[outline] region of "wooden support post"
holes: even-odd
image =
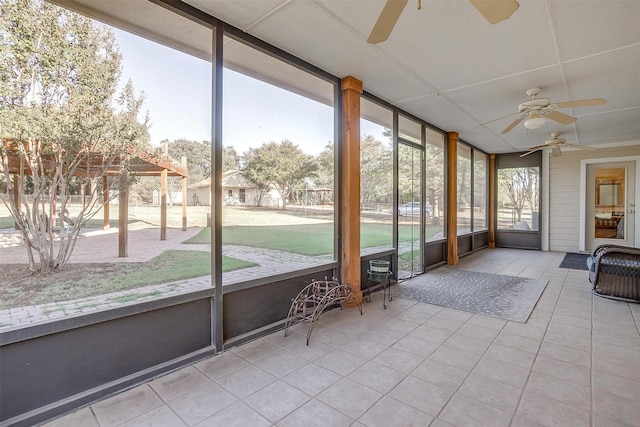
[[[360,270],[360,97],[363,90],[363,82],[353,77],[349,76],[342,79],[341,83],[342,97],[342,124],[343,128],[342,135],[342,159],[341,192],[342,196],[341,205],[342,214],[340,219],[341,223],[341,283],[353,287],[357,295],[357,303],[361,302],[362,298]]]
[[[128,257],[128,189],[121,189],[119,193],[119,216],[118,220],[119,228],[119,257]]]
[[[457,147],[459,136],[457,132],[448,132],[448,148],[447,171],[447,246],[448,250],[447,263],[450,265],[458,264],[459,260],[458,251],[457,228]]]
[[[186,231],[187,229],[187,181],[186,177],[183,176],[181,179],[182,189],[182,231]]]
[[[13,193],[13,197],[15,206],[19,215],[21,213],[20,192],[21,181],[18,174],[13,174],[13,187],[12,185]],[[20,228],[18,222],[14,220],[14,227],[17,231]]]
[[[108,176],[104,175],[103,178],[103,230],[108,230],[110,227],[110,212],[109,191]],[[121,224],[118,225],[121,227]]]
[[[488,222],[489,220],[488,229],[488,244],[489,248],[495,248],[496,244],[495,240],[496,234],[496,207],[497,209],[496,200],[496,171],[495,167],[496,159],[495,154],[490,154],[489,159],[488,182],[489,180],[488,199]]]
[[[161,212],[160,221],[160,240],[166,240],[167,213],[167,183],[168,171],[164,168],[161,173],[160,180],[161,180],[160,187],[161,196],[160,199],[160,214]]]

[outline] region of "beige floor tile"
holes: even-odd
[[[590,418],[589,411],[584,411],[565,404],[548,399],[533,393],[529,393],[525,391],[516,414],[521,417],[539,424],[545,426],[580,427],[589,426],[590,422]]]
[[[526,387],[526,392],[534,393],[553,401],[560,402],[581,410],[590,411],[590,387],[581,385],[556,378],[545,375],[537,372],[533,372],[530,377]]]
[[[590,337],[584,337],[569,335],[555,331],[549,330],[544,337],[544,341],[563,346],[568,347],[587,352],[591,352],[592,342]]]
[[[595,390],[601,390],[624,398],[635,401],[637,405],[640,405],[640,382],[629,378],[595,370],[593,372],[593,386]]]
[[[474,314],[466,323],[470,325],[480,326],[481,327],[494,330],[499,331],[506,325],[507,321],[502,319],[478,314]]]
[[[410,332],[419,326],[420,326],[420,323],[399,319],[397,316],[384,323],[384,328],[400,332],[406,334]]]
[[[297,345],[288,346],[286,350],[309,361],[314,361],[323,356],[335,350],[336,348],[330,345],[317,341],[311,340],[307,346],[306,343],[306,336],[302,341],[301,339]]]
[[[151,411],[125,423],[120,426],[123,427],[147,427],[151,426],[156,427],[177,427],[186,426],[178,416],[170,409],[168,405],[164,405]]]
[[[341,346],[340,345],[340,349],[355,355],[363,358],[369,360],[376,356],[389,347],[385,344],[360,338],[357,338]]]
[[[428,358],[434,360],[435,360],[466,371],[470,371],[478,362],[481,356],[481,355],[474,354],[463,351],[445,343]]]
[[[419,378],[433,384],[454,392],[469,374],[469,371],[460,369],[454,367],[431,359],[427,359],[411,373],[411,376]]]
[[[474,314],[469,312],[455,309],[448,308],[444,308],[443,310],[439,312],[436,316],[459,321],[463,323],[470,319]]]
[[[556,322],[551,322],[548,328],[549,331],[551,331],[571,336],[586,338],[591,338],[591,328],[587,328],[564,323]],[[571,317],[569,316],[563,316],[566,317]]]
[[[485,341],[469,337],[469,336],[460,333],[460,330],[447,339],[446,344],[456,348],[460,350],[478,355],[484,354],[487,349],[490,345],[490,342]]]
[[[364,425],[371,427],[408,426],[428,426],[434,418],[430,415],[415,408],[390,397],[383,397],[370,408],[359,420]]]
[[[593,401],[593,410],[594,414],[627,426],[637,426],[640,419],[640,405],[635,401],[609,393],[596,388],[593,392],[594,396]]]
[[[475,374],[471,374],[464,382],[457,393],[487,404],[500,409],[509,413],[515,412],[522,390],[516,387],[510,386],[505,384],[483,376]]]
[[[409,309],[408,310],[397,315],[396,318],[398,319],[415,323],[419,325],[423,323],[433,315]]]
[[[248,426],[255,427],[266,427],[271,426],[271,423],[248,406],[242,402],[237,402],[203,421],[196,426],[201,427],[217,427],[221,426],[228,427],[244,427]]]
[[[433,328],[440,329],[449,332],[454,332],[460,328],[464,323],[464,322],[457,320],[440,317],[437,315],[429,319],[424,323],[425,326],[429,326]]]
[[[408,311],[415,311],[421,313],[427,314],[431,316],[435,315],[444,309],[442,306],[435,305],[426,303],[418,303],[408,309]]]
[[[241,345],[230,350],[250,363],[255,362],[260,359],[268,356],[280,350],[278,347],[271,344],[267,341],[262,339],[258,339]]]
[[[488,328],[468,323],[466,323],[455,333],[491,343],[493,342],[499,333],[500,330]]]
[[[598,341],[594,341],[593,348],[593,353],[605,356],[614,359],[616,359],[633,363],[640,364],[640,352],[637,348],[629,347],[624,347]]]
[[[314,427],[347,427],[351,426],[354,420],[346,415],[315,399],[312,399],[296,411],[286,417],[278,423],[278,427],[297,427],[309,425],[312,421]]]
[[[98,424],[90,408],[86,407],[74,412],[49,422],[43,425],[43,427],[98,427]]]
[[[579,350],[547,342],[544,342],[541,347],[539,354],[544,356],[563,361],[580,365],[589,368],[591,364],[591,356],[589,352]]]
[[[101,426],[114,426],[122,424],[161,406],[163,402],[149,386],[145,384],[126,391],[92,405],[96,418]]]
[[[258,413],[270,421],[275,423],[293,412],[311,399],[311,397],[294,387],[282,381],[277,381],[251,395],[242,401],[252,408]]]
[[[194,389],[199,388],[212,383],[212,381],[204,374],[192,366],[189,366],[168,374],[152,381],[149,384],[164,401],[168,402]]]
[[[452,335],[453,332],[431,327],[425,324],[423,324],[411,332],[408,336],[414,336],[421,339],[427,340],[439,345],[445,342],[448,337]]]
[[[489,358],[525,369],[530,369],[534,362],[536,355],[533,353],[516,349],[517,348],[507,347],[497,344],[493,344],[485,353],[485,357]]]
[[[398,331],[388,329],[381,327],[374,330],[372,330],[364,334],[359,337],[360,338],[373,341],[384,344],[390,346],[406,335],[406,333]]]
[[[410,376],[406,378],[387,395],[431,415],[436,416],[442,409],[453,393],[446,389],[414,377]]]
[[[353,354],[340,350],[335,350],[317,359],[314,363],[320,366],[330,370],[340,375],[345,376],[352,372],[367,362],[367,359],[362,358]]]
[[[407,352],[426,358],[438,348],[440,344],[417,337],[413,335],[407,335],[396,342],[392,347],[393,348]]]
[[[384,394],[388,393],[391,390],[407,376],[405,374],[389,367],[373,362],[369,362],[347,376],[351,379],[365,386]]]
[[[613,364],[611,358],[598,354],[592,354],[593,365],[593,369],[598,371],[605,372],[616,375],[629,378],[640,382],[640,364],[620,360],[616,360]]]
[[[229,375],[216,380],[217,383],[236,397],[242,399],[276,381],[277,379],[273,376],[265,371],[255,366],[250,365]]]
[[[478,363],[473,372],[482,376],[490,378],[508,385],[522,389],[526,382],[529,374],[529,370],[495,360],[491,358],[485,357]]]
[[[583,366],[561,361],[543,356],[538,356],[533,367],[533,371],[537,372],[560,379],[572,382],[583,386],[590,387],[591,383],[591,370]]]
[[[194,365],[196,368],[205,374],[210,378],[215,380],[215,379],[223,377],[248,366],[249,366],[249,363],[241,357],[230,351],[226,351],[222,353],[199,362]]]
[[[329,370],[314,364],[309,364],[293,372],[282,378],[282,380],[294,386],[309,395],[314,396],[321,392],[331,385],[343,377]]]
[[[281,350],[257,361],[255,365],[268,372],[277,378],[280,378],[310,363],[309,361],[296,355],[284,350]]]
[[[473,399],[457,394],[456,394],[447,405],[439,417],[440,418],[458,427],[471,426],[483,426],[487,427],[496,426],[509,426],[512,414]]]
[[[421,356],[398,349],[392,346],[375,357],[373,361],[377,363],[388,367],[400,372],[407,374],[409,373],[425,360],[425,356]]]
[[[202,421],[216,413],[237,402],[239,400],[217,384],[212,383],[193,390],[171,401],[169,405],[189,426],[194,425]]]
[[[331,386],[317,396],[316,399],[354,419],[358,418],[362,415],[376,402],[384,395],[348,378],[344,378]]]
[[[494,344],[498,344],[503,346],[508,347],[514,348],[518,350],[527,351],[533,353],[537,353],[539,349],[540,344],[539,340],[529,338],[516,335],[502,331],[498,336],[494,342]]]

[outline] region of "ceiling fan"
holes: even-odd
[[[567,143],[565,138],[559,138],[560,132],[552,132],[551,135],[552,139],[548,140],[542,145],[537,146],[529,148],[529,151],[521,155],[520,157],[526,156],[536,151],[541,150],[545,148],[551,148],[551,152],[554,157],[558,157],[562,154],[561,147],[570,147],[585,150],[591,151],[595,151],[596,148],[588,146]]]
[[[519,117],[504,129],[501,134],[508,133],[524,120],[525,120],[524,126],[529,130],[536,129],[544,125],[546,118],[550,119],[562,124],[570,124],[578,120],[574,117],[560,112],[557,109],[602,105],[606,104],[606,100],[602,98],[589,99],[556,103],[552,103],[548,98],[537,98],[537,95],[541,92],[541,88],[533,88],[526,91],[526,94],[531,98],[518,106],[519,111],[482,124],[481,126],[515,115],[519,115]]]
[[[367,40],[368,43],[377,44],[387,40],[402,12],[409,0],[388,0],[383,8]],[[507,19],[518,9],[519,5],[516,0],[468,0],[491,24],[495,24]],[[418,9],[421,9],[421,0],[418,0]]]

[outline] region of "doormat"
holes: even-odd
[[[534,307],[547,284],[547,280],[526,278],[477,272],[442,267],[398,284],[395,288],[397,297],[500,318],[525,323],[529,317]]]
[[[591,255],[587,254],[575,253],[566,253],[565,256],[559,266],[559,268],[563,268],[581,270],[588,270],[586,262],[587,258]]]

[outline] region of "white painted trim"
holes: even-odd
[[[549,159],[550,149],[544,149],[542,153],[542,164],[541,185],[542,189],[540,197],[541,211],[541,251],[549,251],[550,231],[550,208],[550,157]]]
[[[636,161],[635,205],[635,242],[633,246],[640,247],[640,212],[638,206],[640,199],[640,156],[623,156],[621,157],[615,157],[591,159],[582,159],[580,165],[580,208],[579,251],[585,251],[586,241],[586,171],[587,165],[592,164]],[[625,211],[625,216],[629,213]]]

